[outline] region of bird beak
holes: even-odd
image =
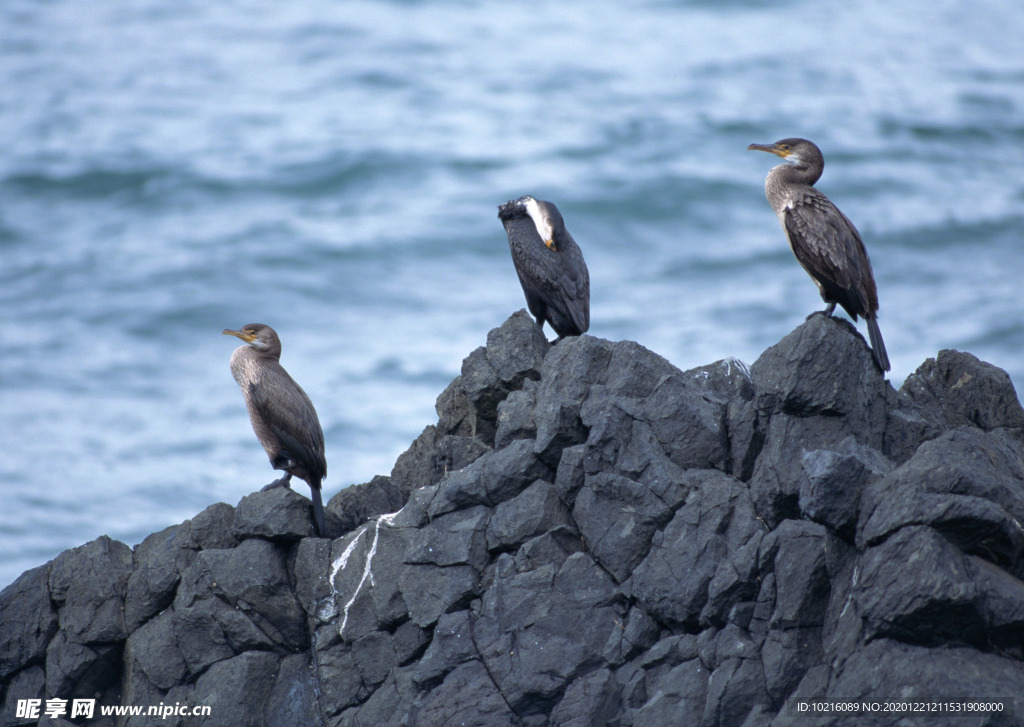
[[[790,152],[779,149],[774,145],[750,144],[747,148],[747,150],[753,150],[762,151],[774,154],[782,158],[789,156]]]
[[[245,332],[240,330],[224,329],[222,332],[223,335],[231,335],[237,337],[247,343],[252,343],[255,337]]]

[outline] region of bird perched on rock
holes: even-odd
[[[315,527],[319,537],[327,537],[321,493],[321,483],[326,474],[323,433],[314,407],[308,396],[279,363],[282,347],[278,335],[271,327],[261,324],[248,324],[239,330],[225,329],[222,334],[236,336],[246,343],[235,350],[229,363],[232,375],[241,388],[253,428],[274,469],[282,470],[287,474],[262,489],[282,486],[289,487],[291,476],[307,481],[311,489]]]
[[[499,206],[499,217],[506,231],[514,265],[526,297],[529,310],[541,328],[546,320],[559,337],[582,335],[589,327],[589,298],[590,290],[589,273],[578,245],[566,228],[560,212],[553,203],[525,196]]]
[[[891,368],[877,322],[878,298],[871,265],[860,235],[851,221],[822,193],[813,186],[822,175],[824,160],[820,150],[813,142],[799,138],[787,138],[771,144],[750,144],[747,149],[769,152],[782,158],[785,162],[769,170],[765,183],[766,197],[779,218],[796,258],[818,287],[822,298],[827,304],[824,314],[830,317],[838,302],[855,321],[860,315],[866,320],[874,359],[883,373]]]

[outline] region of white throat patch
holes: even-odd
[[[525,203],[525,208],[527,213],[534,223],[539,235],[546,244],[553,242],[554,231],[548,216],[540,207],[537,201],[531,197],[527,197]]]

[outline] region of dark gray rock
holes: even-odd
[[[576,497],[584,482],[585,476],[585,462],[587,447],[585,444],[564,448],[558,464],[556,477],[554,482],[560,498],[565,505],[570,508],[574,506]]]
[[[518,439],[536,439],[536,426],[533,413],[536,406],[536,393],[537,381],[528,378],[520,390],[510,392],[506,398],[497,405],[497,427],[494,444],[496,449],[500,449],[506,446],[512,441]]]
[[[518,713],[534,710],[543,705],[550,708],[569,682],[589,666],[601,663],[601,655],[621,616],[614,606],[616,590],[610,577],[585,553],[575,553],[558,568],[548,566],[524,573],[516,572],[508,555],[500,556],[495,584],[484,594],[480,615],[473,627],[474,640],[494,682],[512,709]]]
[[[391,519],[381,517],[334,542],[332,546],[330,570],[328,574],[335,600],[333,608],[337,610],[336,629],[331,629],[346,640],[353,640],[381,627],[401,623],[409,617],[409,611],[400,583],[408,568],[404,562],[404,555],[411,536],[410,529],[394,525]]]
[[[496,686],[491,676],[480,660],[473,659],[457,667],[446,676],[442,684],[430,692],[419,709],[414,722],[418,727],[448,727],[459,724],[487,726],[514,725],[517,721],[508,703]]]
[[[322,712],[328,715],[335,715],[366,701],[373,692],[368,686],[363,684],[352,653],[351,644],[335,644],[330,648],[318,650],[315,662],[320,691],[319,701]]]
[[[233,548],[239,541],[232,533],[235,509],[226,503],[214,503],[191,519],[186,521],[175,529],[173,543],[175,547],[195,550]]]
[[[277,487],[267,490],[260,490],[244,497],[237,506],[231,532],[239,540],[250,538],[262,538],[284,542],[290,542],[315,535],[312,501],[287,487]],[[339,525],[333,513],[325,509],[327,532],[338,532]]]
[[[492,449],[473,437],[466,437],[449,435],[439,438],[435,452],[435,459],[436,469],[440,474],[434,482],[439,482],[442,477],[453,471],[461,469],[469,465]],[[416,487],[423,486],[419,483]]]
[[[50,695],[59,694],[69,699],[84,698],[106,693],[116,688],[121,669],[123,642],[85,644],[72,640],[65,631],[58,631],[48,646],[44,668],[46,672],[46,693]]]
[[[880,376],[863,341],[848,323],[815,315],[747,368],[733,359],[684,372],[638,344],[572,336],[551,347],[525,312],[495,329],[437,401],[438,417],[398,459],[390,475],[341,491],[327,503],[338,540],[312,538],[307,497],[281,490],[251,495],[234,508],[222,503],[144,540],[132,551],[105,538],[66,553],[0,592],[0,691],[8,715],[17,698],[96,698],[100,704],[204,704],[214,711],[204,723],[408,727],[412,725],[700,725],[909,724],[911,717],[799,711],[797,703],[825,699],[886,701],[1015,698],[1024,679],[1024,418],[1006,374],[965,354],[943,352],[913,375],[898,394]],[[984,724],[1016,723],[1005,713],[976,720]],[[951,714],[929,714],[929,723],[961,723]],[[174,715],[161,723],[184,726],[202,721]],[[127,727],[149,724],[144,717],[122,720]]]
[[[463,469],[492,448],[475,437],[446,433],[441,423],[437,426],[428,426],[407,451],[400,455],[389,477],[375,477],[371,482],[342,490],[328,504],[328,508],[337,513],[342,521],[342,532],[348,532],[372,517],[398,511],[408,500],[414,490],[436,484],[450,472]]]
[[[468,565],[480,572],[488,561],[487,546],[487,532],[492,512],[481,505],[471,508],[441,515],[412,533],[403,562],[411,564],[432,564],[440,566]]]
[[[946,429],[971,424],[986,431],[998,428],[1012,428],[1019,434],[1024,427],[1024,411],[1009,377],[1005,371],[982,361],[970,354],[952,350],[941,350],[935,359],[927,359],[912,375],[908,376],[900,390],[900,394],[919,406],[936,409],[940,412]]]
[[[210,707],[210,715],[203,717],[203,725],[233,727],[242,724],[258,727],[273,725],[267,720],[266,707],[280,666],[280,657],[270,653],[251,651],[212,665],[196,682],[195,703]]]
[[[763,667],[765,686],[773,704],[781,704],[797,687],[810,669],[821,665],[824,661],[824,654],[822,644],[822,628],[774,629],[769,631],[760,650]]]
[[[880,478],[892,470],[892,466],[880,452],[859,444],[851,436],[842,441],[835,450],[815,450],[803,453],[802,464],[804,476],[801,480],[798,500],[800,512],[808,518],[827,526],[847,538],[852,538],[857,522],[861,493],[869,481]]]
[[[186,673],[185,661],[179,648],[174,630],[173,616],[170,611],[166,611],[139,628],[129,636],[125,648],[125,663],[135,663],[151,684],[161,690],[167,691],[182,681]]]
[[[1007,711],[986,715],[973,724],[1011,725],[1019,723],[1020,684],[1024,683],[1024,666],[1018,661],[966,648],[952,647],[931,649],[880,639],[866,645],[852,654],[840,667],[832,680],[825,680],[820,670],[804,679],[813,682],[804,692],[803,686],[789,698],[772,725],[813,725],[820,726],[864,724],[863,716],[851,721],[848,714],[798,711],[797,704],[810,698],[870,704],[874,702],[939,703],[985,702],[1016,699],[1016,708],[1012,715]],[[925,721],[905,723],[958,727],[966,723],[964,712],[930,712]],[[897,721],[901,716],[890,714],[877,715],[880,719],[870,724],[904,724]]]
[[[431,518],[457,509],[479,505],[486,505],[492,507],[517,495],[538,479],[550,479],[552,472],[534,453],[533,440],[516,440],[503,449],[490,452],[463,469],[452,473],[439,483],[437,492],[426,511]]]
[[[49,597],[57,611],[57,621],[59,629],[45,649],[46,693],[69,699],[106,692],[116,686],[121,669],[121,656],[128,633],[124,617],[124,600],[132,565],[132,552],[126,545],[103,536],[87,544],[63,553],[52,562],[49,571]],[[30,633],[40,616],[30,616],[28,622]],[[45,606],[40,617],[48,619]]]
[[[537,432],[535,450],[543,461],[552,467],[557,467],[563,449],[586,441],[587,430],[580,419],[580,407],[588,395],[592,385],[602,382],[612,354],[612,343],[589,336],[566,338],[553,348],[545,359],[536,393],[537,404],[534,415]]]
[[[467,610],[441,615],[435,627],[432,641],[421,659],[412,672],[412,680],[420,688],[428,688],[440,682],[447,674],[460,665],[479,656],[473,641],[473,618]]]
[[[370,690],[374,690],[384,682],[392,669],[397,665],[398,661],[391,635],[385,631],[373,631],[350,643],[350,650],[354,667],[363,685]]]
[[[515,497],[499,504],[495,509],[487,529],[487,545],[490,550],[509,549],[520,545],[532,538],[543,534],[567,524],[569,520],[568,511],[559,498],[554,485],[539,479]]]
[[[742,724],[751,713],[762,710],[772,704],[766,690],[764,673],[760,658],[756,656],[747,658],[730,656],[723,659],[708,678],[706,701],[701,723],[705,725],[733,725]]]
[[[708,673],[698,659],[691,659],[672,668],[657,679],[647,689],[647,696],[643,705],[636,714],[633,723],[634,727],[663,727],[667,725],[696,725],[701,723],[705,709],[708,684]]]
[[[547,565],[561,566],[571,554],[584,551],[584,545],[580,536],[574,529],[568,526],[559,526],[541,535],[528,540],[515,554],[514,559],[515,568],[520,572],[535,570]]]
[[[328,521],[328,532],[344,534],[350,532],[360,525],[375,517],[396,512],[404,506],[411,491],[406,489],[395,478],[384,476],[376,476],[370,482],[348,487],[338,492],[325,506],[325,510],[337,518],[337,527],[333,528],[332,519]]]
[[[172,611],[173,628],[178,647],[185,662],[189,675],[194,675],[202,672],[215,662],[229,658],[235,654],[233,644],[240,646],[251,644],[261,648],[270,648],[270,642],[260,634],[250,622],[210,599],[202,599],[192,606],[178,606]]]
[[[966,552],[975,553],[1009,569],[1019,577],[1024,574],[1021,556],[1024,545],[1024,446],[1004,430],[985,432],[973,427],[960,427],[924,444],[908,462],[864,490],[857,538],[862,547],[878,542],[899,528],[914,524],[930,525]]]
[[[316,699],[316,682],[308,654],[293,654],[282,659],[265,707],[266,725],[273,727],[307,727],[318,723],[318,713]]]
[[[309,644],[304,612],[291,588],[285,554],[279,546],[266,540],[250,539],[231,549],[214,549],[201,551],[182,578],[174,604],[175,611],[194,606],[200,602],[213,600],[221,616],[216,618],[230,640],[238,639],[240,645],[254,639],[261,646],[269,642],[282,648],[295,650],[307,648]]]
[[[603,655],[605,660],[609,665],[618,666],[625,662],[633,659],[647,650],[658,640],[660,629],[656,621],[641,608],[635,606],[619,623],[620,627],[618,631],[613,633]]]
[[[506,398],[511,391],[521,389],[526,378],[539,379],[542,362],[549,349],[549,345],[540,330],[525,311],[521,310],[512,316],[500,327],[489,332],[486,347],[477,348],[463,362],[460,386],[475,414],[473,430],[475,436],[486,442],[492,442],[496,427],[498,404]]]
[[[764,526],[758,521],[746,487],[728,475],[708,470],[703,483],[692,491],[685,504],[676,513],[665,529],[654,535],[649,553],[633,573],[633,593],[650,613],[663,622],[683,626],[696,624],[709,596],[709,585],[720,567],[729,567],[730,555],[763,535]],[[700,543],[702,547],[694,548],[692,543]]]
[[[180,579],[180,572],[190,565],[195,556],[195,549],[180,547],[177,532],[183,526],[172,526],[145,538],[133,551],[133,570],[128,580],[125,601],[125,612],[126,630],[133,631],[150,618],[164,609],[173,601],[175,590]]]
[[[331,581],[325,575],[331,573],[332,563],[331,559],[332,545],[330,540],[317,538],[306,538],[299,542],[295,551],[291,569],[294,576],[294,593],[307,615],[322,623],[328,623],[338,615],[338,607]]]
[[[600,564],[620,583],[627,578],[648,553],[654,532],[672,518],[672,510],[648,487],[616,474],[601,473],[587,476],[584,485],[576,499],[573,516],[589,549]]]
[[[343,719],[339,724],[350,724],[356,727],[401,727],[409,724],[409,719],[414,707],[414,699],[412,695],[415,691],[410,675],[411,667],[392,669],[387,678],[363,704],[342,715]],[[347,713],[349,721],[344,720]]]
[[[41,663],[45,658],[47,645],[58,630],[57,614],[50,599],[49,586],[50,564],[28,570],[0,593],[0,681],[5,680],[17,671],[29,665]]]
[[[652,432],[672,462],[683,469],[696,469],[715,468],[725,471],[730,467],[730,452],[725,418],[726,414],[725,408],[719,400],[707,398],[698,388],[680,374],[664,377],[644,402],[642,413],[643,418],[650,423]]]
[[[822,626],[830,592],[830,581],[827,569],[826,547],[828,540],[825,528],[813,522],[788,520],[762,539],[760,556],[762,573],[772,572],[775,577],[775,607],[769,622],[770,628],[783,630]]]
[[[444,567],[433,565],[411,565],[403,570],[399,584],[408,606],[408,611],[414,623],[423,628],[433,626],[441,615],[465,606],[480,594],[481,580],[480,571],[469,565],[455,565]]]
[[[37,720],[29,718],[17,718],[18,700],[40,699],[40,704],[44,705],[46,675],[42,666],[33,666],[16,673],[9,680],[5,679],[6,692],[0,706],[0,718],[4,727],[13,727],[17,725],[31,725],[38,724]]]
[[[437,460],[437,447],[444,434],[437,426],[428,425],[406,451],[399,455],[389,477],[390,483],[397,486],[399,492],[404,492],[406,500],[409,493],[416,488],[435,484],[444,476]],[[346,488],[332,498],[328,505],[333,510],[346,522],[350,522],[354,516],[348,513],[351,509],[358,511],[364,509],[363,501],[372,497],[370,486],[379,481],[379,476],[370,483]],[[361,494],[343,495],[354,487],[360,488]],[[368,517],[384,513],[366,513]],[[354,522],[353,527],[362,523]],[[342,506],[343,501],[348,507]],[[350,501],[355,497],[355,502]]]
[[[608,669],[599,669],[573,681],[566,690],[564,695],[552,711],[550,725],[560,727],[592,727],[598,725],[608,725],[620,707],[618,690],[614,688],[614,676]]]
[[[421,656],[431,641],[432,633],[426,630],[409,620],[398,626],[393,632],[393,640],[397,662],[401,666],[405,666]]]
[[[913,526],[901,529],[880,545],[867,550],[858,558],[859,579],[851,595],[867,628],[869,637],[896,638],[901,641],[929,646],[952,643],[978,645],[992,636],[988,633],[982,586],[972,575],[965,556],[955,547],[929,527]],[[1017,591],[1024,597],[1024,584]]]
[[[858,440],[876,446],[880,446],[886,418],[885,413],[895,399],[895,393],[874,363],[868,346],[849,321],[815,314],[775,345],[766,350],[751,367],[750,371],[759,410],[770,414],[783,413],[799,417],[843,417]]]
[[[804,467],[804,457],[812,452],[829,449],[853,436],[844,418],[832,416],[817,416],[799,417],[781,413],[771,416],[765,434],[766,439],[756,461],[750,481],[750,491],[759,515],[772,527],[788,518],[796,518],[800,516],[799,499],[801,487],[806,478]],[[818,507],[824,507],[820,501]]]
[[[54,560],[49,572],[49,596],[58,611],[58,621],[61,632],[71,640],[82,644],[123,641],[128,635],[124,617],[124,598],[132,567],[132,552],[127,546],[106,536],[101,537],[87,544],[63,553]]]
[[[589,430],[583,462],[584,472],[590,474],[618,474],[642,484],[674,510],[685,497],[687,491],[678,484],[684,477],[685,470],[668,458],[663,444],[659,442],[643,411],[644,404],[638,400],[610,394],[605,387],[595,387],[590,396],[581,409],[581,419]]]

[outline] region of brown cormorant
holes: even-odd
[[[878,297],[870,262],[860,235],[851,221],[823,194],[812,185],[821,177],[824,165],[823,154],[813,142],[799,138],[787,138],[770,145],[750,144],[747,149],[769,152],[778,156],[787,162],[770,169],[765,182],[766,197],[779,218],[796,258],[817,285],[823,299],[827,304],[824,314],[830,316],[838,302],[855,321],[860,314],[866,320],[873,354],[877,364],[883,372],[891,369],[882,337],[877,324]]]
[[[308,396],[279,363],[282,348],[278,335],[271,327],[261,324],[247,324],[240,330],[225,329],[222,334],[236,336],[248,344],[238,347],[231,356],[230,368],[234,378],[241,388],[253,428],[274,469],[282,470],[287,474],[262,489],[289,485],[293,475],[307,482],[311,489],[315,527],[319,537],[327,537],[321,495],[321,482],[326,474],[323,433],[314,407]]]
[[[525,196],[499,206],[499,217],[506,231],[514,265],[526,297],[529,310],[541,328],[546,320],[560,339],[566,336],[580,336],[589,329],[589,273],[578,245],[565,227],[561,214],[553,203]]]

